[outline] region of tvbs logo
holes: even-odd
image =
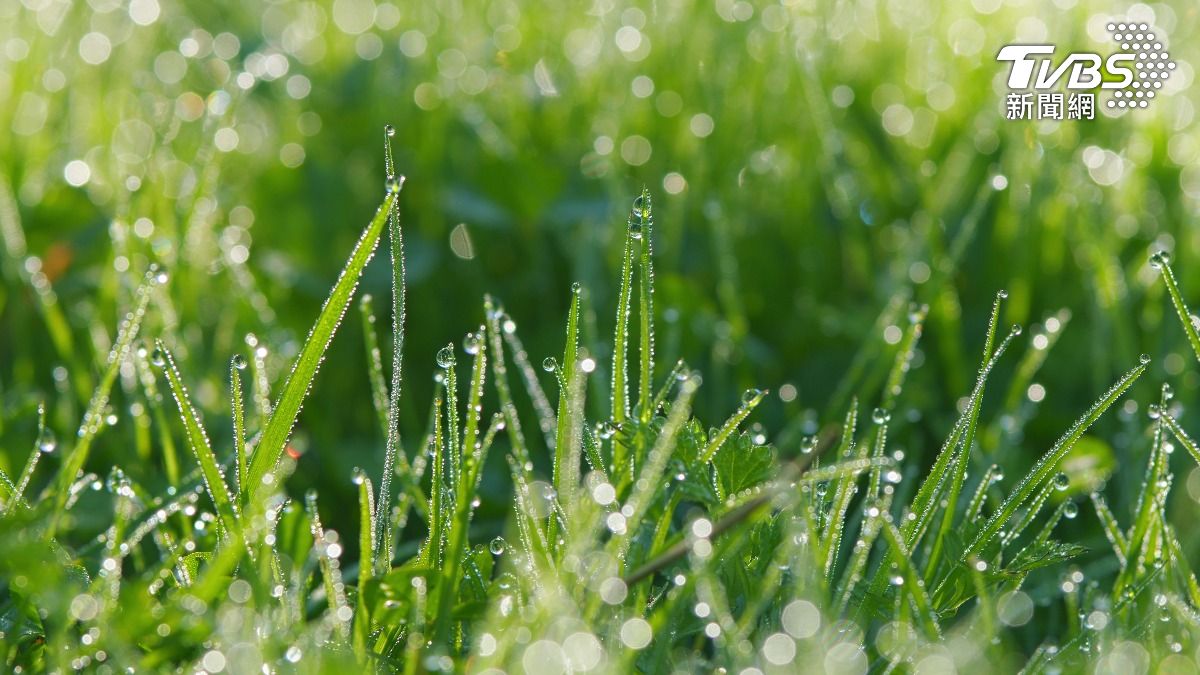
[[[1008,119],[1064,119],[1064,94],[1055,90],[1061,86],[1067,93],[1065,111],[1067,119],[1094,119],[1096,91],[1113,93],[1106,103],[1108,108],[1146,108],[1176,68],[1161,40],[1146,23],[1113,22],[1106,27],[1121,50],[1106,56],[1087,52],[1073,52],[1056,60],[1056,46],[1048,44],[1008,45],[1000,50],[996,60],[1010,65],[1007,83],[1009,90],[1005,106]]]

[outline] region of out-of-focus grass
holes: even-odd
[[[1124,6],[1117,15],[1148,21],[1163,34],[1181,68],[1149,110],[1087,122],[1035,123],[1003,120],[999,45],[1045,39],[1066,48],[1107,50],[1103,28],[1114,10],[1100,3],[831,3],[663,2],[652,4],[471,2],[375,3],[370,0],[268,4],[26,0],[0,4],[0,130],[0,224],[4,245],[0,306],[0,466],[17,475],[43,399],[59,436],[74,430],[141,273],[153,261],[170,270],[169,292],[158,292],[146,331],[169,345],[201,411],[222,416],[227,358],[239,350],[248,356],[247,399],[262,369],[277,388],[333,278],[361,223],[379,201],[383,123],[394,123],[398,170],[409,177],[402,208],[407,230],[411,362],[427,364],[438,347],[480,324],[479,297],[494,292],[517,321],[535,362],[560,350],[566,296],[550,292],[578,279],[592,291],[580,318],[581,344],[600,357],[611,350],[610,308],[627,195],[645,183],[658,194],[658,351],[664,364],[682,356],[706,375],[695,406],[709,420],[729,408],[728,392],[762,384],[772,391],[754,418],[786,451],[845,412],[839,382],[859,350],[886,352],[911,300],[929,304],[929,317],[892,438],[928,464],[976,367],[975,350],[995,291],[1009,290],[1006,320],[1035,325],[1065,308],[1071,312],[1054,359],[1015,395],[1037,414],[1019,436],[1006,435],[1002,419],[979,440],[1016,474],[1142,351],[1163,355],[1102,435],[1083,444],[1103,468],[1134,463],[1140,417],[1164,378],[1174,382],[1178,407],[1194,404],[1199,381],[1186,367],[1188,347],[1146,253],[1170,248],[1184,293],[1200,291],[1199,235],[1189,224],[1200,194],[1200,141],[1195,134],[1195,10],[1182,3]],[[301,422],[294,490],[314,485],[349,499],[351,466],[377,466],[381,455],[359,335],[336,340]],[[157,449],[176,432],[119,423],[139,401],[135,372],[121,372],[111,412],[119,426],[99,439],[93,456],[165,485]],[[422,428],[434,387],[426,367],[408,379],[400,415],[407,429]],[[1138,472],[1115,473],[1110,498],[1126,510],[1138,496]],[[363,279],[366,291],[386,296],[391,272],[377,261]],[[1071,524],[1102,544],[1098,524]],[[1195,505],[1181,495],[1172,507],[1188,514]],[[498,532],[502,513],[479,517]],[[879,387],[887,372],[862,373]]]

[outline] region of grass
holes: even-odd
[[[1200,586],[1188,566],[1200,553],[1191,522],[1200,493],[1192,413],[1200,386],[1196,322],[1184,299],[1198,291],[1193,78],[1195,23],[1177,2],[1129,8],[1164,36],[1182,66],[1149,110],[1083,124],[1014,124],[1001,119],[993,47],[1019,39],[1104,52],[1094,30],[1113,10],[1098,3],[749,3],[507,3],[274,2],[266,9],[153,1],[0,4],[0,217],[0,670],[293,671],[854,672],[1195,672]]]
[[[134,349],[154,292],[170,282],[165,272],[152,268],[136,292],[75,439],[60,448],[47,440],[44,409],[29,461],[16,482],[3,475],[3,659],[12,671],[115,667],[323,671],[332,669],[665,672],[673,667],[781,670],[812,666],[843,673],[943,667],[1057,671],[1167,660],[1191,649],[1200,590],[1165,511],[1173,475],[1167,462],[1176,442],[1200,461],[1200,451],[1171,412],[1167,386],[1148,419],[1146,475],[1129,524],[1123,528],[1095,481],[1069,462],[1085,433],[1146,373],[1146,355],[1103,394],[1021,478],[1006,480],[995,464],[973,479],[983,403],[991,375],[1024,334],[1018,325],[996,341],[1006,293],[994,301],[977,378],[928,470],[890,450],[889,431],[928,313],[913,307],[902,338],[874,358],[891,363],[878,406],[862,426],[856,397],[841,424],[827,427],[790,460],[745,424],[768,392],[751,388],[724,422],[707,430],[691,409],[704,377],[681,364],[656,379],[652,206],[647,190],[635,202],[626,226],[610,386],[593,356],[579,344],[580,318],[592,296],[579,284],[570,288],[563,357],[543,362],[559,404],[540,421],[546,447],[525,437],[507,374],[511,366],[523,373],[519,392],[539,381],[502,306],[489,297],[480,329],[437,353],[438,383],[425,429],[397,428],[405,321],[400,179],[388,178],[385,198],[354,248],[275,399],[248,433],[242,378],[249,360],[237,354],[230,361],[231,453],[219,456],[168,346]],[[371,298],[362,301],[368,368],[361,379],[371,390],[384,443],[386,475],[356,471],[358,546],[323,525],[316,491],[297,506],[285,490],[297,458],[288,440],[362,274],[385,230],[390,233],[394,275],[393,371],[389,382],[380,355]],[[151,369],[142,383],[147,427],[164,405],[154,380],[171,392],[191,460],[180,464],[180,480],[155,493],[114,466],[106,482],[82,471],[120,368]],[[1077,494],[1087,489],[1111,545],[1116,577],[1103,586],[1068,565],[1088,549],[1055,534],[1079,513]],[[487,456],[504,451],[511,481],[509,531],[484,546],[474,523]],[[1028,652],[1020,629],[1035,611],[1060,613],[1067,625]],[[1196,332],[1166,255],[1152,257],[1191,342]],[[553,459],[546,481],[528,459],[544,452]],[[1024,346],[1030,356],[1051,346],[1040,332]],[[1026,356],[1019,369],[1030,378],[1045,357]],[[39,458],[56,452],[63,463],[38,473]],[[609,392],[607,405],[588,404],[590,392]],[[1047,572],[1066,580],[1046,586]]]

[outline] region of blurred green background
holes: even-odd
[[[227,362],[252,332],[262,341],[275,390],[359,232],[384,195],[383,125],[394,124],[409,280],[403,434],[415,438],[424,428],[437,348],[480,325],[484,293],[496,296],[515,319],[534,363],[560,352],[570,282],[587,288],[584,342],[607,368],[620,243],[630,202],[644,185],[654,193],[660,375],[680,356],[706,375],[698,409],[708,424],[719,424],[751,385],[773,391],[754,419],[789,455],[802,435],[843,414],[851,388],[839,385],[861,348],[867,375],[885,365],[910,301],[930,304],[930,317],[900,409],[899,444],[922,458],[933,452],[973,379],[994,294],[1009,291],[1002,322],[1026,324],[1023,352],[1045,318],[1067,308],[1071,317],[1037,381],[1042,390],[1015,396],[1031,423],[1015,435],[997,418],[982,459],[1027,464],[1144,351],[1156,358],[1132,400],[1099,427],[1091,448],[1107,467],[1138,467],[1117,478],[1116,504],[1133,492],[1144,455],[1144,410],[1164,380],[1174,385],[1180,410],[1196,401],[1197,370],[1147,254],[1172,250],[1184,292],[1200,297],[1199,234],[1191,221],[1200,195],[1200,140],[1195,132],[1197,8],[1193,5],[981,0],[943,5],[915,0],[576,2],[457,1],[179,2],[172,0],[0,0],[0,212],[4,249],[0,307],[0,464],[10,470],[25,459],[43,398],[60,438],[71,435],[135,283],[151,261],[171,269],[170,287],[156,299],[144,333],[171,343],[220,448],[228,449]],[[1005,71],[994,57],[1004,43],[1047,41],[1067,50],[1110,52],[1106,22],[1124,17],[1153,24],[1180,66],[1150,108],[1083,121],[1044,122],[1004,120]],[[367,386],[361,320],[351,311],[301,418],[296,444],[306,452],[292,483],[350,497],[352,466],[380,467],[382,448]],[[118,462],[142,481],[162,483],[157,455],[130,453],[140,430],[119,420],[142,394],[129,368],[112,405],[116,422],[92,457],[96,468]],[[385,313],[390,295],[386,252],[381,251],[361,284]],[[997,400],[1017,361],[1002,366]]]

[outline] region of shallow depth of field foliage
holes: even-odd
[[[517,2],[513,0],[182,2],[175,0],[0,0],[0,671],[417,672],[1170,672],[1200,671],[1200,538],[1190,526],[1200,511],[1200,361],[1200,256],[1195,7],[1185,3],[870,0]],[[1017,41],[1108,53],[1106,22],[1125,18],[1152,24],[1180,66],[1149,109],[1074,122],[1005,121],[999,46]]]

